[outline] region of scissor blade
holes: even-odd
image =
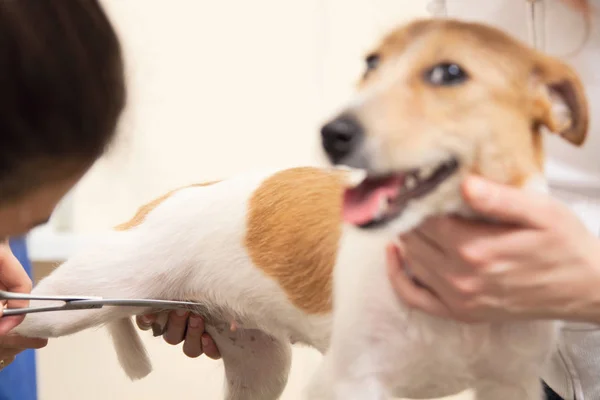
[[[153,308],[162,309],[179,309],[183,308],[192,309],[196,309],[203,306],[199,303],[180,301],[161,300],[151,299],[116,299],[118,298],[104,299],[100,298],[98,299],[87,299],[71,301],[66,304],[66,309],[82,309],[99,307],[108,306],[135,307]]]
[[[75,310],[98,309],[107,306],[136,307],[160,309],[166,310],[179,309],[198,310],[203,304],[191,302],[147,299],[115,299],[87,298],[83,299],[79,298],[74,298],[77,300],[67,300],[65,304],[53,306],[48,306],[21,308],[4,309],[2,316],[7,316],[22,315],[32,313]],[[63,300],[67,297],[59,298],[50,297],[50,300]]]

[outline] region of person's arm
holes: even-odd
[[[501,222],[498,224],[481,223],[453,217],[438,217],[430,219],[417,229],[401,237],[402,248],[388,247],[388,268],[391,281],[399,297],[410,306],[437,315],[467,321],[490,321],[516,319],[558,319],[600,323],[600,242],[564,204],[546,195],[529,193],[473,177],[467,180],[463,186],[464,198],[473,209],[482,215]],[[417,280],[408,277],[405,267]]]
[[[27,301],[10,301],[10,304],[3,304],[0,308],[0,370],[13,361],[17,354],[27,349],[38,349],[44,347],[48,341],[44,339],[26,338],[16,335],[10,334],[9,331],[18,325],[23,321],[24,316],[18,316],[2,317],[4,307],[27,307]],[[7,241],[2,241],[0,244],[0,289],[14,292],[25,293],[29,293],[32,288],[31,280],[19,262],[13,254]]]

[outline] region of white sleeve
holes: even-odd
[[[436,17],[447,17],[447,9],[446,0],[430,0],[428,4],[427,5],[427,10],[430,14],[431,16]]]

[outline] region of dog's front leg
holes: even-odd
[[[387,351],[380,341],[372,310],[381,310],[380,304],[387,305],[387,296],[394,300],[390,303],[395,304],[394,294],[383,293],[386,289],[387,276],[385,272],[385,239],[377,235],[370,235],[358,230],[350,228],[344,231],[343,244],[339,251],[334,273],[332,331],[330,343],[320,367],[309,387],[307,394],[307,399],[366,400],[382,400],[388,397],[386,388],[379,375],[381,368],[379,361],[382,351]]]
[[[312,400],[382,400],[386,399],[384,387],[374,374],[352,374],[352,371],[344,367],[334,360],[335,352],[328,352],[324,357],[317,371],[313,377],[304,394],[304,398]]]
[[[308,389],[305,398],[312,400],[382,400],[387,398],[385,388],[378,375],[380,369],[377,361],[379,356],[380,347],[372,343],[373,337],[369,332],[371,328],[367,318],[361,320],[365,313],[356,302],[339,303],[339,308],[336,308],[330,345]]]
[[[384,388],[381,382],[374,376],[362,376],[364,377],[344,378],[338,379],[334,384],[334,400],[384,400],[388,398],[385,394]]]
[[[384,393],[383,387],[380,381],[373,377],[364,377],[359,380],[347,380],[337,383],[335,389],[335,399],[338,400],[352,399],[359,400],[384,400],[387,398]]]

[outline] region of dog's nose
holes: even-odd
[[[351,153],[357,146],[360,142],[363,136],[363,129],[357,119],[349,116],[341,116],[324,125],[321,130],[322,142],[323,147],[329,158],[332,163],[338,163]]]

